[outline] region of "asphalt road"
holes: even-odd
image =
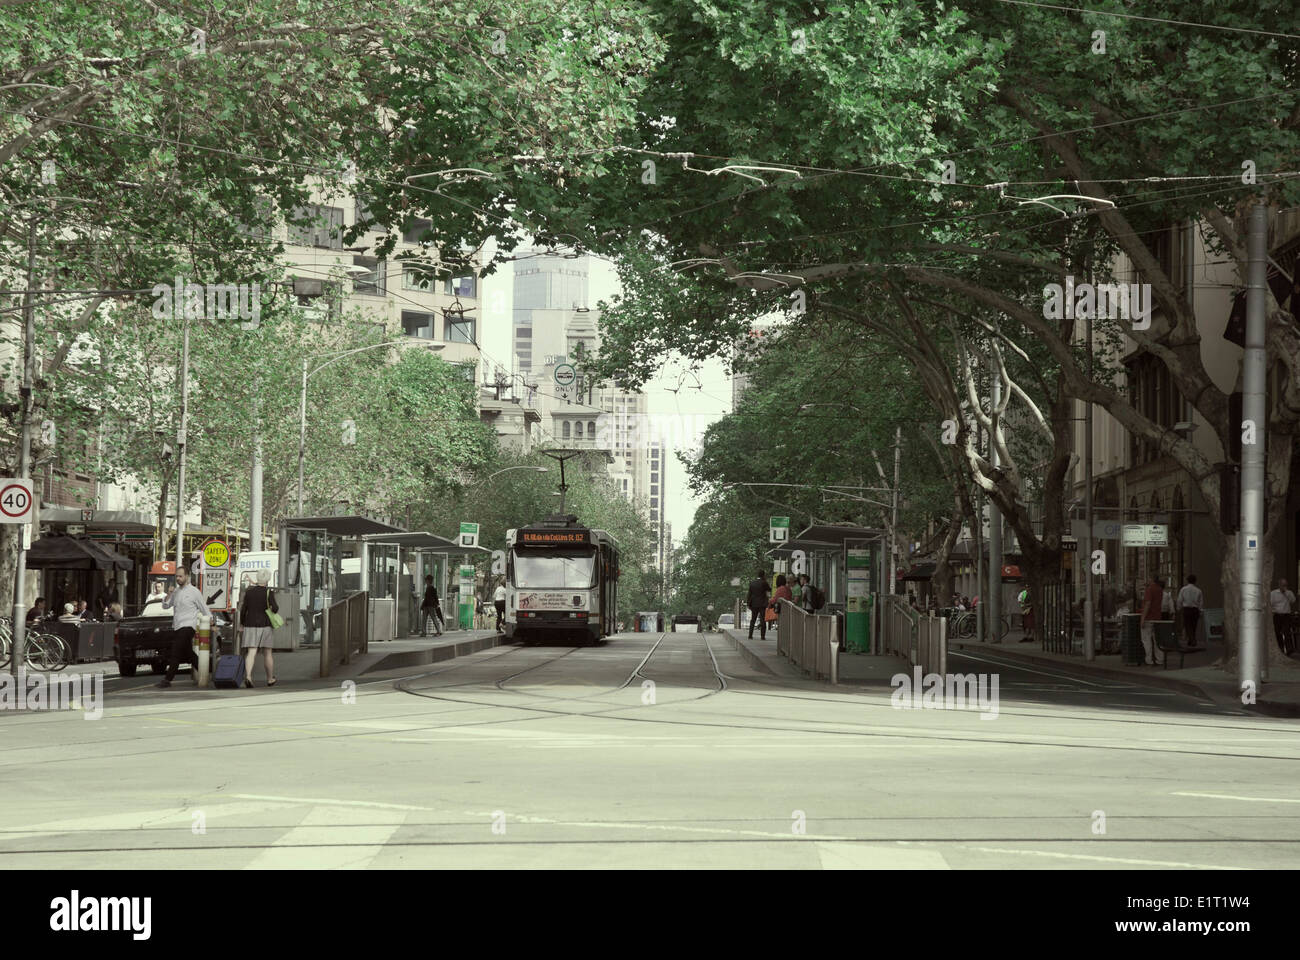
[[[90,722],[77,713],[0,713],[1,864],[16,868],[589,867],[1226,868],[1300,865],[1300,738],[1296,721],[1240,715],[1179,694],[1000,662],[996,653],[950,654],[950,670],[999,675],[997,718],[961,709],[905,710],[892,707],[889,688],[841,689],[757,672],[718,634],[622,634],[601,647],[502,647],[420,669],[366,677],[353,688],[328,681],[289,690],[196,691],[182,678],[165,692],[149,676],[111,681],[104,717]]]

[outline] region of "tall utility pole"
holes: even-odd
[[[1000,643],[1002,542],[1002,517],[995,500],[990,496],[990,552],[989,575],[990,587],[988,601],[989,616],[987,622],[991,632],[991,643]],[[1000,421],[994,420],[994,429],[990,430],[990,451],[991,463],[995,470],[999,466],[998,443],[997,436],[1001,426]],[[1000,372],[996,368],[992,372],[992,413],[995,417],[1001,399]]]
[[[261,383],[260,377],[255,387],[253,418],[253,429],[250,486],[249,551],[260,551],[262,547],[263,509],[263,478],[262,439],[260,421],[260,395]]]
[[[35,363],[35,342],[34,297],[36,265],[36,224],[33,218],[29,224],[27,282],[24,297],[24,372],[21,390],[22,414],[21,444],[18,474],[20,479],[29,478],[31,471],[31,416]],[[12,629],[13,645],[10,660],[11,673],[17,678],[25,664],[25,602],[26,557],[21,530],[15,577]],[[37,505],[40,499],[34,496],[31,508],[35,518],[39,516]]]
[[[1243,420],[1254,425],[1254,443],[1242,443],[1240,525],[1238,537],[1240,600],[1240,623],[1239,676],[1241,687],[1258,691],[1263,653],[1262,617],[1263,613],[1262,552],[1264,520],[1266,399],[1266,355],[1265,351],[1267,290],[1266,283],[1267,236],[1267,206],[1259,200],[1249,209],[1247,242],[1248,274],[1245,344],[1243,361],[1242,402]],[[1249,428],[1243,423],[1243,434]]]
[[[901,425],[896,425],[894,460],[894,470],[891,515],[889,588],[891,596],[896,594],[896,581],[897,561],[896,554],[898,546],[897,532],[901,449]]]
[[[178,432],[178,473],[176,567],[178,571],[182,569],[183,560],[184,504],[188,407],[189,320],[187,315],[183,322],[183,345],[181,367],[181,414]]]
[[[1076,556],[1076,561],[1082,561],[1085,584],[1084,615],[1084,655],[1087,662],[1095,659],[1095,595],[1092,565],[1094,511],[1093,506],[1093,403],[1087,399],[1085,417],[1085,529],[1082,556]],[[1088,379],[1091,384],[1093,375],[1093,337],[1092,314],[1089,310],[1086,323],[1086,332],[1088,356]]]

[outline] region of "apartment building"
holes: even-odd
[[[1122,597],[1157,575],[1174,585],[1196,572],[1209,608],[1224,605],[1220,577],[1224,561],[1219,516],[1203,499],[1193,478],[1155,444],[1130,435],[1107,411],[1093,408],[1092,461],[1095,548],[1107,551],[1108,574],[1103,584],[1115,587]],[[1204,224],[1184,222],[1146,236],[1146,243],[1171,278],[1177,278],[1195,311],[1202,362],[1216,386],[1230,396],[1229,422],[1240,422],[1245,297],[1234,267],[1222,253],[1208,249]],[[1122,366],[1121,383],[1138,410],[1170,432],[1190,440],[1212,465],[1240,463],[1240,435],[1234,430],[1229,450],[1224,450],[1212,426],[1180,394],[1166,367],[1128,337],[1116,359]],[[1295,285],[1300,244],[1300,209],[1280,213],[1271,232],[1269,283],[1283,308],[1300,311]],[[1295,582],[1299,574],[1296,545],[1300,529],[1300,464],[1293,463],[1284,521],[1287,531],[1281,555],[1275,557],[1275,574]],[[1085,489],[1085,404],[1076,401],[1075,448],[1081,457],[1072,477],[1073,496],[1077,501],[1071,533],[1084,533],[1082,505]],[[1168,542],[1163,546],[1126,546],[1122,534],[1122,524],[1151,524]],[[1278,361],[1270,361],[1270,410],[1277,401],[1277,388],[1286,371]],[[1119,281],[1139,282],[1128,258],[1121,258],[1116,270]],[[1082,584],[1082,563],[1074,564],[1075,585]],[[1152,320],[1158,323],[1158,306]]]

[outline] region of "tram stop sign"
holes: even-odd
[[[463,547],[474,547],[478,546],[479,529],[479,523],[460,522],[460,545]]]
[[[790,521],[790,517],[778,517],[774,516],[770,517],[769,528],[769,542],[775,544],[783,544],[788,542]]]

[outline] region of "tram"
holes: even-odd
[[[617,583],[620,574],[617,542],[605,531],[583,527],[572,514],[551,517],[534,526],[507,530],[506,605],[504,628],[507,637],[531,644],[544,640],[582,639],[595,646],[616,631]]]

